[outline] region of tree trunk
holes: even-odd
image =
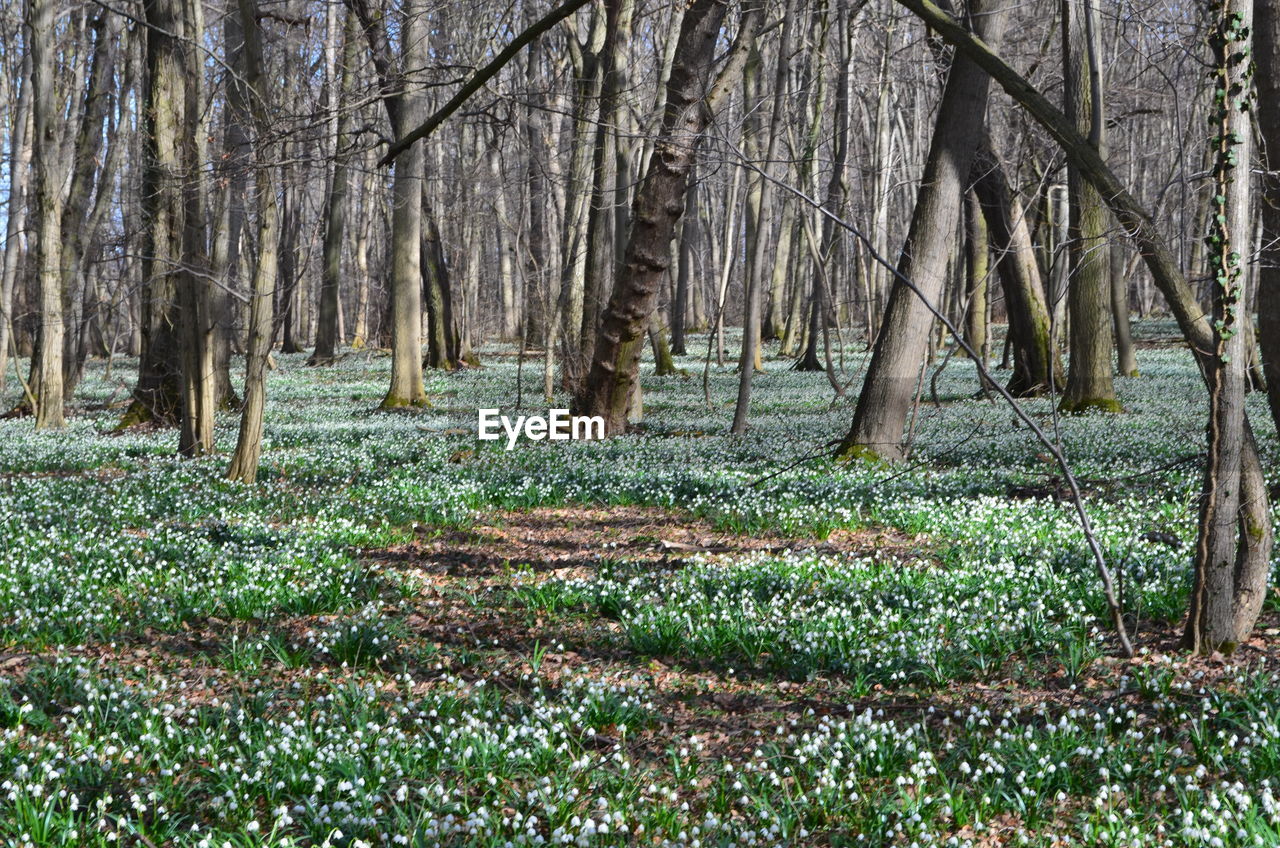
[[[29,178],[29,165],[33,156],[32,131],[32,86],[30,70],[31,54],[29,50],[24,52],[20,69],[19,96],[11,111],[8,201],[6,208],[5,242],[2,265],[0,269],[0,396],[6,387],[10,351],[13,344],[13,302],[21,240],[19,234],[25,230],[28,204],[27,189]]]
[[[565,385],[576,385],[583,367],[579,359],[582,344],[583,304],[587,263],[587,238],[593,182],[592,165],[602,78],[601,56],[606,40],[606,16],[597,8],[587,44],[579,44],[575,37],[568,38],[575,79],[570,160],[563,215],[565,223],[561,245],[561,277],[557,311],[560,317],[560,336],[562,348],[562,377]]]
[[[348,10],[343,35],[340,81],[330,79],[330,106],[337,111],[336,126],[332,134],[334,151],[328,196],[326,200],[320,299],[315,348],[307,364],[314,365],[328,365],[335,361],[341,340],[339,334],[342,258],[350,184],[349,152],[352,111],[348,102],[355,83],[355,65],[357,57],[358,20],[354,12]]]
[[[980,147],[974,163],[973,188],[980,202],[988,229],[1005,300],[1008,322],[1005,350],[1013,356],[1013,373],[1006,389],[1016,397],[1029,397],[1045,393],[1050,386],[1059,387],[1062,374],[1052,342],[1049,313],[1039,267],[1023,209],[1011,189],[1002,163],[991,146],[989,135]]]
[[[672,376],[687,373],[676,366],[667,338],[667,328],[663,325],[661,310],[655,310],[648,332],[649,338],[654,359],[654,376]]]
[[[1110,260],[1106,236],[1110,217],[1101,197],[1074,165],[1068,165],[1068,294],[1070,353],[1067,386],[1059,407],[1064,412],[1104,411],[1117,412],[1122,409],[1115,397],[1112,376],[1113,331],[1111,317]],[[1104,123],[1096,0],[1062,0],[1065,110],[1100,155],[1105,155]]]
[[[756,180],[757,214],[746,283],[744,325],[742,351],[739,362],[739,387],[731,433],[740,434],[747,431],[752,384],[761,342],[761,317],[762,292],[768,255],[768,236],[774,215],[775,188],[765,177],[776,170],[773,165],[778,156],[786,105],[787,59],[790,53],[792,26],[790,11],[793,3],[784,2],[782,11],[783,21],[779,44],[770,123],[768,128],[761,168],[763,172]]]
[[[376,184],[375,173],[371,163],[367,163],[361,190],[361,224],[357,235],[354,250],[354,261],[357,287],[352,342],[352,347],[358,349],[363,348],[369,343],[369,316],[370,272],[368,254],[371,230],[382,217],[377,211]]]
[[[391,267],[391,337],[392,359],[391,382],[380,408],[423,407],[427,402],[423,381],[421,341],[422,324],[421,230],[422,226],[421,183],[425,177],[425,152],[423,142],[418,142],[396,159],[392,184]],[[407,76],[428,66],[429,33],[422,0],[405,0],[401,25],[401,53],[398,71],[392,57],[385,23],[371,12],[366,0],[348,0],[364,27],[383,92],[383,99],[395,136],[401,137],[425,118],[421,94],[410,91]]]
[[[80,343],[86,312],[86,292],[89,277],[85,272],[86,256],[96,239],[91,215],[96,176],[102,159],[102,148],[114,80],[115,43],[119,32],[119,18],[113,15],[108,18],[96,17],[88,24],[93,33],[93,51],[80,114],[80,120],[70,152],[70,179],[60,215],[60,232],[61,254],[59,258],[64,307],[71,304],[64,324],[71,329],[65,334],[62,367],[63,392],[66,397],[71,396],[81,376],[85,351]],[[109,183],[99,183],[99,191],[110,193]],[[110,176],[104,168],[101,177],[107,180]]]
[[[695,260],[695,253],[699,248],[699,235],[697,205],[697,184],[692,170],[684,198],[685,207],[679,229],[676,279],[670,309],[671,352],[677,355],[687,355],[686,326],[691,277]]]
[[[515,265],[515,227],[509,213],[506,188],[503,177],[500,131],[496,130],[488,146],[488,165],[492,179],[491,192],[494,220],[495,247],[497,251],[499,308],[500,318],[500,338],[506,341],[517,339],[521,334],[521,311],[522,305]]]
[[[60,98],[55,87],[56,44],[53,31],[55,13],[53,0],[29,0],[27,10],[28,42],[32,57],[34,111],[33,202],[35,241],[35,264],[39,295],[38,361],[33,365],[31,386],[35,396],[35,428],[40,429],[57,429],[64,426],[63,393],[63,316],[60,230],[62,173],[59,166],[57,126],[61,117]]]
[[[390,271],[390,322],[392,326],[392,381],[380,409],[426,405],[426,392],[422,382],[422,207],[421,182],[426,176],[425,146],[419,141],[397,159],[392,181],[392,261]],[[428,66],[429,33],[421,0],[405,0],[401,25],[401,54],[398,71],[391,55],[386,24],[372,13],[366,0],[348,0],[364,27],[383,93],[383,100],[395,136],[401,137],[424,118],[421,95],[410,91],[407,75]]]
[[[693,0],[684,15],[669,82],[663,121],[646,174],[634,201],[632,230],[618,278],[597,335],[591,368],[572,405],[577,415],[603,416],[608,437],[626,431],[628,408],[636,388],[639,352],[670,258],[669,242],[684,208],[683,199],[700,136],[744,60],[743,41],[759,29],[760,8],[754,5],[744,12],[739,38],[723,72],[708,92],[708,85],[720,26],[726,10],[726,0]]]
[[[597,59],[600,74],[599,119],[596,123],[592,152],[590,200],[586,216],[584,272],[583,276],[581,322],[578,332],[579,346],[570,373],[576,382],[579,377],[585,378],[597,339],[602,312],[614,281],[617,252],[616,218],[613,207],[616,189],[616,134],[611,127],[618,95],[617,62],[620,39],[619,26],[630,0],[607,0],[604,4],[604,42]]]
[[[1249,256],[1253,225],[1250,173],[1253,105],[1251,39],[1253,0],[1224,0],[1210,40],[1215,56],[1212,109],[1214,198],[1206,252],[1212,274],[1214,346],[1204,363],[1209,392],[1208,456],[1202,494],[1194,582],[1184,640],[1186,648],[1202,653],[1231,653],[1249,635],[1261,611],[1269,569],[1270,527],[1254,525],[1240,508],[1246,493],[1243,459],[1248,430],[1245,406],[1248,360],[1248,275],[1244,257]]]
[[[817,293],[815,288],[817,268],[807,277],[811,283],[807,288],[799,282],[807,278],[801,271],[806,267],[808,252],[795,249],[804,228],[802,217],[810,211],[797,209],[795,204],[787,204],[782,224],[790,230],[785,240],[796,260],[789,269],[793,279],[789,310],[779,349],[780,355],[791,356],[802,344],[805,349],[803,360],[795,366],[797,370],[817,370],[822,368],[815,349],[811,351],[806,343],[806,316],[812,317],[813,300]],[[831,27],[827,3],[822,0],[814,17],[809,40],[811,44],[804,68],[808,75],[808,85],[802,77],[801,86],[810,91],[806,105],[806,122],[803,150],[799,153],[796,180],[801,187],[808,187],[811,180],[816,180],[815,158],[819,143],[827,95],[824,55]],[[840,40],[842,55],[840,81],[847,91],[847,76],[850,52],[847,37]],[[837,126],[844,126],[845,122],[837,121]]]
[[[840,47],[840,72],[837,77],[834,116],[832,170],[827,186],[825,202],[827,208],[837,213],[845,193],[845,175],[849,150],[850,114],[850,79],[853,72],[854,53],[853,49],[854,25],[848,14],[840,11],[836,25],[841,30]],[[832,220],[823,217],[821,244],[814,257],[808,302],[808,323],[804,352],[794,368],[799,371],[814,372],[826,370],[826,366],[819,354],[820,337],[827,327],[830,305],[824,279],[835,241],[835,229]],[[812,169],[812,159],[816,151],[816,139],[812,138],[802,162],[802,171]],[[821,123],[821,113],[815,113],[812,131],[816,133]],[[819,110],[824,94],[820,89],[817,100]]]
[[[1123,244],[1119,241],[1114,239],[1109,249],[1110,272],[1111,311],[1116,344],[1117,371],[1120,375],[1128,377],[1138,377],[1139,373],[1130,325],[1129,282],[1126,275],[1126,266]]]
[[[990,252],[989,233],[977,195],[971,190],[965,194],[965,258],[966,300],[964,317],[965,341],[986,361],[988,354],[988,301],[990,266]]]
[[[440,231],[426,192],[426,180],[423,184],[422,263],[428,330],[428,350],[424,365],[430,368],[449,371],[458,368],[462,362],[453,313],[451,284]]]
[[[937,304],[944,283],[955,222],[960,217],[962,197],[984,129],[989,77],[965,56],[956,53],[947,79],[934,135],[908,236],[897,267],[900,274],[913,281],[920,291],[919,297],[899,280],[895,280],[850,430],[836,452],[843,459],[862,458],[897,460],[904,457],[904,431],[927,348],[933,316],[921,298]],[[987,10],[985,0],[970,0],[970,18],[986,43],[999,43],[1006,15],[998,9]]]
[[[548,340],[548,305],[547,290],[551,274],[548,265],[546,208],[549,192],[541,154],[549,151],[550,156],[556,156],[558,151],[550,150],[545,111],[548,105],[545,96],[532,96],[524,116],[524,129],[528,147],[525,178],[528,228],[527,226],[523,313],[525,317],[525,339],[532,345],[546,347]],[[539,40],[529,45],[525,71],[529,92],[538,91],[542,69],[543,43]]]
[[[271,132],[268,106],[270,93],[263,77],[262,52],[262,33],[257,20],[257,0],[238,0],[238,13],[243,34],[243,65],[245,81],[253,93],[251,112],[255,128],[257,168],[255,182],[258,206],[257,258],[254,264],[249,315],[249,337],[246,357],[244,398],[236,447],[226,475],[228,479],[251,483],[256,481],[261,454],[266,390],[266,370],[273,339],[274,296],[278,263],[276,254],[280,236],[280,214],[272,164],[264,142]],[[352,32],[349,26],[347,34],[350,44]]]
[[[181,64],[178,57],[181,20],[181,0],[149,0],[144,6],[148,28],[145,48],[147,69],[144,80],[142,212],[141,311],[142,350],[133,401],[120,422],[121,429],[141,423],[172,427],[180,422],[183,401],[182,362],[177,329],[180,319],[175,301],[177,272],[182,260],[182,165],[179,159],[179,135],[185,98]]]
[[[182,456],[198,456],[214,451],[215,396],[214,325],[209,297],[206,216],[203,202],[199,132],[199,119],[203,106],[198,95],[202,71],[193,54],[199,35],[194,4],[200,0],[179,0],[178,12],[182,17],[179,31],[185,35],[174,42],[181,98],[177,143],[178,169],[172,173],[180,180],[175,189],[177,201],[181,204],[178,243],[181,254],[175,282],[180,320],[183,405],[178,450]]]
[[[225,211],[220,219],[224,229],[215,240],[215,272],[226,287],[238,287],[241,280],[242,247],[252,153],[248,127],[252,120],[248,91],[243,72],[243,28],[238,14],[228,12],[223,19],[224,48],[228,65],[237,72],[227,74],[224,117],[224,160],[219,170],[225,185]],[[231,384],[229,364],[231,350],[242,350],[237,308],[226,291],[215,292],[213,303],[218,327],[215,357],[219,364],[219,381],[225,373],[226,382],[218,388],[221,405],[237,409],[240,403]]]

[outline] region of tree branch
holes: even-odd
[[[377,164],[381,167],[388,166],[415,143],[431,134],[436,129],[515,57],[523,48],[589,2],[591,0],[569,0],[556,8],[526,29],[489,63],[475,72],[472,76],[453,97],[423,123],[392,143],[387,152]]]

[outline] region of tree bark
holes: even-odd
[[[451,283],[440,230],[428,198],[424,180],[422,201],[423,209],[421,261],[427,318],[428,340],[425,367],[449,371],[461,366],[461,354],[452,306]]]
[[[392,188],[391,265],[391,328],[392,370],[390,387],[381,404],[382,409],[425,406],[427,402],[423,381],[421,341],[422,319],[421,229],[422,225],[421,183],[425,176],[424,144],[416,142],[395,160]],[[401,138],[424,117],[421,94],[409,92],[407,75],[428,65],[428,30],[422,0],[405,0],[401,23],[401,53],[398,70],[391,54],[385,22],[374,16],[366,0],[347,0],[360,18],[380,81],[385,105],[394,133]]]
[[[8,201],[6,207],[5,243],[0,274],[0,395],[6,387],[10,349],[13,344],[13,302],[21,243],[20,234],[25,230],[28,205],[29,166],[33,156],[32,131],[33,107],[31,73],[31,51],[24,52],[19,69],[19,94],[11,112]]]
[[[966,235],[965,272],[966,276],[965,341],[986,360],[989,356],[988,325],[990,258],[989,232],[976,194],[971,190],[965,194],[965,219]]]
[[[186,97],[180,40],[185,32],[182,0],[147,0],[144,9],[148,26],[145,51],[147,68],[144,88],[142,216],[142,352],[133,401],[120,422],[120,428],[141,424],[176,426],[184,416],[183,358],[178,327],[183,319],[177,303],[179,269],[183,261],[183,181],[187,146],[181,143]]]
[[[1074,165],[1068,164],[1068,295],[1070,354],[1067,385],[1059,407],[1063,412],[1122,411],[1115,397],[1112,375],[1113,333],[1111,315],[1110,259],[1106,233],[1110,217],[1101,197]],[[1101,77],[1096,0],[1062,0],[1065,110],[1100,155],[1105,156],[1105,121]]]
[[[256,482],[262,448],[267,364],[273,340],[274,300],[278,263],[276,254],[280,235],[280,214],[272,163],[264,142],[271,132],[268,105],[270,94],[263,78],[262,63],[262,35],[257,19],[257,0],[238,0],[237,8],[243,34],[243,65],[245,80],[253,93],[251,113],[256,137],[255,152],[258,166],[255,179],[258,208],[257,255],[254,265],[249,315],[249,336],[246,357],[244,398],[236,447],[226,475],[228,479],[249,483]]]
[[[591,184],[583,246],[585,251],[582,292],[581,322],[578,331],[579,346],[574,361],[568,372],[574,381],[584,378],[592,360],[602,313],[614,281],[617,252],[616,218],[613,207],[616,189],[616,128],[611,126],[618,95],[617,64],[620,36],[620,22],[631,0],[604,0],[604,41],[596,60],[600,77],[598,119],[596,123],[591,158]]]
[[[825,203],[829,209],[838,210],[845,193],[845,177],[849,152],[850,116],[850,82],[854,62],[853,39],[855,31],[850,14],[840,10],[837,15],[837,27],[840,31],[840,69],[837,77],[834,115],[832,169],[827,185]],[[822,220],[821,243],[814,256],[807,303],[808,321],[804,351],[794,368],[799,371],[810,372],[826,371],[826,366],[819,354],[820,339],[828,326],[829,294],[824,284],[835,241],[835,227],[829,219]],[[811,137],[802,162],[802,171],[813,171],[812,163],[817,147],[817,135]],[[822,117],[820,111],[816,111],[811,129],[815,134],[819,129]],[[820,110],[825,93],[820,85],[816,109]]]
[[[686,355],[686,326],[691,279],[695,260],[695,252],[699,247],[700,235],[698,226],[697,203],[697,185],[695,175],[691,172],[684,199],[685,207],[679,229],[676,279],[670,309],[671,352],[678,355]]]
[[[640,349],[663,277],[670,263],[669,243],[684,208],[684,193],[699,141],[716,106],[740,71],[745,58],[743,47],[758,29],[761,10],[754,4],[744,11],[739,39],[715,85],[708,90],[716,43],[727,5],[726,0],[693,0],[684,15],[669,82],[663,121],[643,183],[634,198],[632,230],[618,278],[597,335],[590,371],[572,404],[576,414],[603,417],[607,437],[626,431],[627,415],[636,384]]]
[[[1008,320],[1006,348],[1012,355],[1014,369],[1006,389],[1016,397],[1037,396],[1061,385],[1062,371],[1052,338],[1049,312],[1039,266],[1023,209],[1011,188],[1002,162],[992,147],[989,135],[981,145],[974,162],[973,189],[979,200],[987,226],[1004,295]]]
[[[343,34],[340,81],[330,80],[330,107],[337,112],[336,126],[333,132],[333,158],[328,195],[325,206],[325,219],[319,311],[315,346],[308,365],[329,365],[335,361],[341,340],[339,334],[342,257],[351,178],[349,160],[350,131],[353,113],[348,102],[355,83],[355,64],[357,56],[358,18],[348,9]]]
[[[1210,39],[1215,55],[1212,108],[1214,197],[1206,252],[1213,278],[1212,295],[1214,347],[1205,360],[1205,374],[1209,389],[1208,455],[1202,493],[1194,581],[1184,640],[1186,648],[1201,653],[1230,653],[1248,637],[1262,608],[1269,569],[1270,527],[1253,524],[1241,509],[1245,491],[1243,457],[1248,431],[1246,411],[1249,327],[1247,258],[1253,233],[1251,166],[1253,91],[1251,50],[1254,0],[1223,0]],[[1264,552],[1252,547],[1266,542]]]
[[[71,330],[65,333],[62,367],[63,393],[70,398],[79,381],[86,352],[81,342],[85,317],[88,276],[85,270],[86,252],[90,252],[95,240],[96,220],[91,215],[95,184],[102,158],[102,148],[114,80],[115,43],[119,32],[119,17],[94,17],[88,25],[93,34],[93,50],[80,113],[80,120],[70,152],[70,179],[60,215],[61,247],[60,268],[64,307],[71,305],[63,325]],[[99,179],[98,192],[110,192],[110,184]],[[111,175],[103,168],[100,175],[107,180]]]
[[[39,328],[37,362],[33,365],[31,385],[35,398],[35,428],[40,429],[58,429],[64,427],[63,367],[64,339],[61,263],[62,259],[60,226],[62,173],[59,164],[57,126],[61,116],[61,100],[55,87],[54,0],[29,0],[27,11],[28,42],[32,57],[34,111],[33,194],[33,221],[35,233],[35,263],[39,295]]]
[[[209,296],[206,215],[203,202],[199,130],[203,105],[198,94],[202,71],[193,54],[200,37],[195,4],[200,0],[180,0],[175,12],[180,16],[182,37],[173,42],[181,103],[178,108],[177,169],[170,173],[179,180],[174,189],[180,207],[177,243],[180,252],[175,281],[180,322],[181,385],[183,401],[178,450],[182,456],[199,456],[214,451],[215,396],[214,325]]]
[[[909,232],[898,265],[899,272],[920,288],[920,297],[896,278],[850,429],[837,451],[837,457],[897,460],[904,458],[904,431],[927,348],[933,316],[921,298],[936,304],[942,291],[955,223],[961,213],[961,200],[983,132],[990,78],[967,57],[959,53],[953,58],[939,110],[936,127]],[[985,0],[970,0],[970,17],[983,39],[998,44],[1006,17],[1000,9],[988,9]]]
[[[1121,242],[1113,241],[1109,248],[1110,272],[1111,311],[1116,344],[1117,373],[1130,378],[1139,376],[1139,372],[1130,324],[1129,282],[1126,275],[1126,266],[1124,250]]]
[[[791,2],[784,2],[782,10],[783,21],[779,44],[772,102],[772,112],[764,147],[764,157],[760,167],[763,173],[756,178],[757,214],[746,281],[744,326],[742,348],[739,364],[739,385],[731,433],[742,434],[748,429],[752,383],[761,345],[762,323],[761,309],[770,230],[774,214],[775,187],[765,177],[775,170],[773,163],[778,157],[786,104],[787,62],[790,52],[792,27]]]

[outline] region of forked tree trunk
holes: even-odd
[[[637,378],[639,355],[664,274],[670,263],[669,244],[684,207],[684,195],[699,140],[717,104],[741,69],[744,56],[743,44],[759,29],[760,8],[753,4],[743,11],[742,31],[723,72],[708,92],[717,39],[727,6],[726,0],[693,0],[685,13],[674,58],[662,124],[644,180],[636,194],[632,214],[632,230],[620,272],[597,336],[590,370],[572,405],[576,414],[603,417],[607,437],[624,432]]]
[[[62,368],[63,393],[66,398],[72,396],[81,376],[86,351],[81,342],[81,330],[89,313],[87,259],[92,259],[96,225],[100,221],[92,216],[95,177],[99,175],[106,124],[115,81],[114,65],[120,18],[114,16],[96,17],[88,24],[93,36],[92,57],[73,145],[69,150],[70,178],[60,214],[60,268],[64,307],[71,304],[70,312],[64,316],[66,328]],[[99,192],[110,194],[109,173],[104,167],[99,178]]]
[[[840,9],[837,13],[836,27],[839,32],[840,62],[835,86],[836,92],[833,120],[832,167],[826,190],[825,203],[828,210],[837,211],[845,194],[845,176],[849,151],[850,118],[849,89],[854,60],[853,41],[855,32],[851,13]],[[810,242],[810,252],[814,253],[808,299],[808,320],[803,354],[795,366],[795,370],[807,372],[826,371],[826,365],[819,353],[822,337],[829,323],[830,294],[825,283],[835,241],[835,228],[832,220],[823,217],[820,246],[814,251],[811,228],[806,228],[806,237]],[[801,171],[810,171],[817,144],[810,143],[802,160]],[[814,112],[812,130],[818,130],[822,119],[821,112]],[[819,110],[824,95],[821,86],[817,97]]]
[[[1050,318],[1040,271],[1023,208],[1012,191],[1003,164],[991,147],[989,135],[983,142],[974,161],[973,188],[979,200],[987,226],[995,259],[995,267],[1003,289],[1008,319],[1007,352],[1012,354],[1012,374],[1006,389],[1016,397],[1037,396],[1061,384],[1062,372],[1052,340]]]
[[[792,294],[786,322],[779,347],[779,355],[792,356],[797,347],[804,346],[803,356],[794,367],[803,371],[824,369],[815,347],[811,349],[806,341],[812,334],[818,315],[813,312],[820,290],[818,275],[822,270],[813,266],[810,276],[800,272],[810,264],[805,258],[810,254],[798,246],[806,229],[801,217],[809,211],[797,209],[795,204],[787,204],[783,227],[790,218],[788,242],[790,251],[794,253]],[[820,0],[808,37],[811,47],[806,56],[807,84],[801,84],[807,90],[803,147],[798,156],[796,180],[798,185],[808,188],[813,181],[813,191],[817,193],[815,159],[819,144],[828,91],[824,56],[831,28],[831,17],[827,0]],[[850,47],[847,36],[839,39],[842,60],[839,65],[838,84],[847,92]],[[837,9],[838,28],[857,10]],[[836,118],[837,133],[841,133],[847,122]],[[837,102],[837,112],[848,107]],[[807,287],[800,282],[808,277],[809,283]],[[833,158],[839,158],[839,143]]]
[[[395,160],[391,197],[392,207],[391,244],[391,297],[390,308],[392,357],[391,384],[381,404],[382,409],[424,406],[427,402],[423,381],[421,341],[422,317],[421,229],[422,225],[421,183],[425,177],[425,145],[419,141]],[[401,52],[398,65],[392,56],[386,24],[369,6],[367,0],[349,0],[364,28],[383,93],[383,100],[394,133],[400,138],[425,118],[421,93],[411,90],[406,77],[428,65],[429,35],[424,4],[418,0],[405,0],[401,23]]]
[[[603,310],[613,287],[617,259],[617,220],[613,208],[617,180],[616,127],[612,126],[619,89],[617,64],[620,41],[620,24],[632,0],[604,0],[604,41],[596,60],[600,77],[599,116],[595,128],[591,159],[591,185],[583,245],[584,253],[580,325],[578,332],[579,345],[572,365],[566,360],[566,374],[575,381],[585,378],[592,362]],[[581,385],[574,385],[575,391],[581,390]]]
[[[592,166],[596,125],[602,84],[602,54],[606,40],[606,15],[596,6],[587,44],[581,44],[571,35],[568,40],[575,80],[571,126],[570,161],[566,184],[563,214],[564,222],[561,244],[561,278],[557,307],[560,323],[558,334],[563,352],[561,369],[564,385],[577,385],[582,369],[579,354],[582,344],[583,304],[587,263],[587,237],[593,181]]]
[[[904,433],[921,368],[926,356],[933,316],[922,298],[933,304],[939,303],[954,242],[954,226],[960,215],[962,198],[983,132],[990,78],[966,57],[957,52],[948,75],[931,146],[910,227],[897,270],[919,288],[919,296],[898,278],[894,282],[850,431],[836,451],[839,458],[903,459]],[[970,0],[970,18],[984,40],[998,44],[1006,16],[999,8],[989,9],[986,0]]]

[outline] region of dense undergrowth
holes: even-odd
[[[647,378],[645,431],[606,443],[535,443],[511,451],[473,437],[475,408],[513,404],[517,367],[509,349],[484,351],[485,369],[428,377],[433,407],[417,414],[375,414],[388,360],[355,352],[327,370],[286,355],[271,379],[263,475],[253,488],[220,480],[226,459],[175,460],[173,432],[111,433],[130,382],[128,367],[90,367],[69,431],[37,435],[28,421],[0,422],[0,841],[17,845],[858,845],[1272,845],[1279,841],[1280,681],[1265,640],[1212,667],[1166,657],[1186,596],[1206,401],[1186,349],[1165,345],[1141,350],[1142,378],[1118,380],[1124,414],[1054,418],[1050,400],[1027,401],[1027,409],[1061,434],[1145,653],[1137,664],[1118,663],[1100,622],[1101,598],[1079,529],[1042,449],[1001,404],[978,398],[972,365],[952,358],[918,408],[911,459],[905,466],[835,465],[822,456],[850,419],[848,401],[832,403],[827,379],[772,361],[758,380],[750,434],[726,436],[736,375],[713,367],[709,409],[698,378]],[[376,554],[501,512],[565,504],[648,505],[707,521],[725,533],[777,536],[791,543],[748,554],[699,554],[663,565],[587,550],[592,568],[551,577],[518,561],[497,580],[442,582]],[[462,620],[469,609],[573,629],[612,650],[609,661],[576,662],[560,644],[478,637],[463,620],[448,639],[419,625],[444,598]],[[807,550],[793,540],[885,528],[913,541],[910,549]],[[754,692],[751,709],[722,708],[690,695],[700,685],[727,697]],[[1276,447],[1259,397],[1251,399],[1268,458]],[[526,412],[540,377],[526,365]],[[220,445],[234,442],[234,418],[219,425]],[[1171,335],[1168,325],[1145,324],[1147,338]]]

